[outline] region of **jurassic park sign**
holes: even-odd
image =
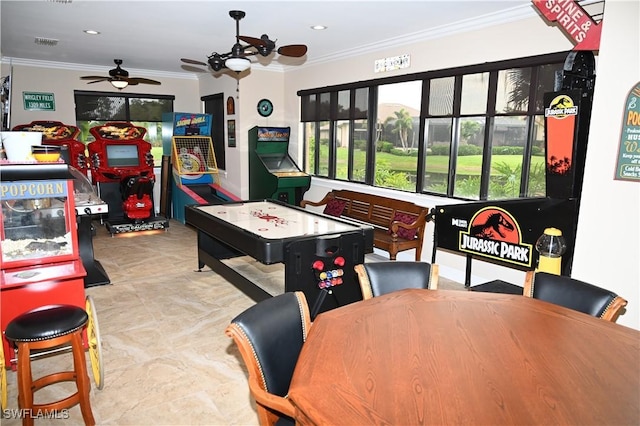
[[[561,229],[567,243],[567,251],[563,257],[563,262],[570,266],[576,226],[576,200],[541,197],[537,198],[485,201],[436,206],[436,248],[462,253],[474,257],[483,258],[498,264],[523,270],[531,270],[537,266],[538,255],[534,245],[546,228],[553,227]]]

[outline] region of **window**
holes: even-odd
[[[419,131],[421,92],[422,81],[405,82],[382,85],[377,87],[377,111],[376,126],[379,131],[376,132],[375,163],[375,185],[395,189],[413,191],[416,185],[416,179]]]
[[[81,131],[79,138],[85,144],[95,140],[88,130],[92,127],[99,126],[111,121],[127,121],[137,126],[144,127],[147,131],[144,139],[152,144],[152,152],[156,166],[160,166],[162,157],[162,114],[166,112],[173,112],[173,104],[174,96],[115,94],[108,92],[97,92],[75,91],[74,95],[76,108],[76,125]]]
[[[543,94],[554,90],[566,58],[566,53],[553,54],[380,79],[301,91],[301,120],[304,124],[305,170],[312,175],[411,192],[427,193],[469,200],[488,200],[545,195],[544,150],[544,115]]]
[[[305,170],[310,174],[337,179],[361,182],[365,182],[366,170],[369,158],[369,148],[368,109],[369,90],[365,88],[323,93],[317,96],[311,95],[303,98],[303,114],[305,147],[306,151]]]

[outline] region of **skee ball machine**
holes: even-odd
[[[463,204],[435,206],[436,222],[433,262],[438,248],[466,254],[465,286],[470,287],[472,257],[476,257],[496,264],[521,270],[532,270],[538,266],[539,255],[535,248],[536,241],[547,228],[555,228],[561,231],[568,247],[561,260],[561,275],[570,276],[573,257],[587,146],[595,77],[595,60],[592,51],[571,51],[564,62],[560,89],[556,82],[555,92],[544,93],[545,119],[545,173],[546,197],[474,202]],[[487,291],[506,292],[522,291],[507,283],[493,282],[486,284]],[[489,290],[491,283],[495,283],[494,290]]]
[[[249,195],[251,200],[262,199],[275,199],[296,206],[302,201],[304,193],[309,189],[311,180],[310,176],[300,170],[288,153],[290,133],[290,127],[256,127],[249,130]]]
[[[208,136],[173,136],[172,141],[172,155],[171,159],[172,167],[172,209],[173,217],[185,224],[185,206],[192,204],[217,204],[234,199],[227,196],[220,186],[218,170],[212,138]]]
[[[61,155],[67,164],[69,164],[86,176],[88,175],[89,163],[86,154],[86,145],[77,139],[81,129],[75,126],[67,125],[58,121],[32,121],[31,123],[18,125],[13,128],[14,131],[26,131],[41,132],[43,135],[42,144],[59,146],[63,147]]]
[[[154,216],[153,189],[155,181],[153,157],[151,153],[151,144],[143,139],[147,129],[126,122],[109,122],[104,125],[91,128],[90,132],[96,140],[88,144],[88,151],[90,155],[92,183],[96,185],[99,197],[108,204],[108,217],[105,221],[106,227],[112,235],[126,232],[156,230],[169,228],[168,220]]]

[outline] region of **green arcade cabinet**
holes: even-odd
[[[311,179],[309,175],[301,171],[288,154],[288,149],[290,133],[290,127],[256,127],[249,129],[249,193],[250,199],[275,199],[293,205],[298,206],[302,199],[305,192],[309,189]]]

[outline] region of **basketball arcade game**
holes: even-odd
[[[240,201],[237,197],[222,189],[219,183],[218,169],[212,140],[210,136],[203,136],[194,135],[190,136],[172,136],[172,154],[171,158],[172,168],[172,191],[173,217],[184,223],[185,213],[185,206],[191,204],[218,204],[229,201]]]
[[[567,246],[561,260],[561,274],[569,276],[571,272],[588,137],[595,76],[595,60],[592,51],[572,51],[565,60],[561,89],[544,95],[545,115],[546,197],[474,202],[463,204],[436,206],[436,225],[433,258],[434,263],[437,248],[465,254],[467,258],[465,280],[465,286],[470,287],[472,258],[476,257],[504,266],[522,270],[532,270],[538,265],[539,255],[535,249],[535,243],[548,227],[561,230]],[[515,292],[519,290],[497,282],[496,288],[506,291]]]
[[[98,195],[109,205],[109,213],[105,223],[107,228],[112,235],[127,232],[167,229],[169,224],[166,219],[154,216],[153,189],[155,181],[153,157],[151,153],[151,144],[143,139],[147,129],[126,122],[109,122],[104,125],[91,128],[90,132],[96,140],[88,144],[92,180],[98,190]]]
[[[173,113],[164,113],[162,130],[163,140],[163,169],[171,172],[165,172],[167,177],[163,177],[163,186],[166,190],[168,195],[163,205],[166,214],[184,223],[184,209],[186,205],[195,204],[213,204],[239,199],[221,188],[219,183],[217,163],[211,135],[212,114],[175,112]]]

